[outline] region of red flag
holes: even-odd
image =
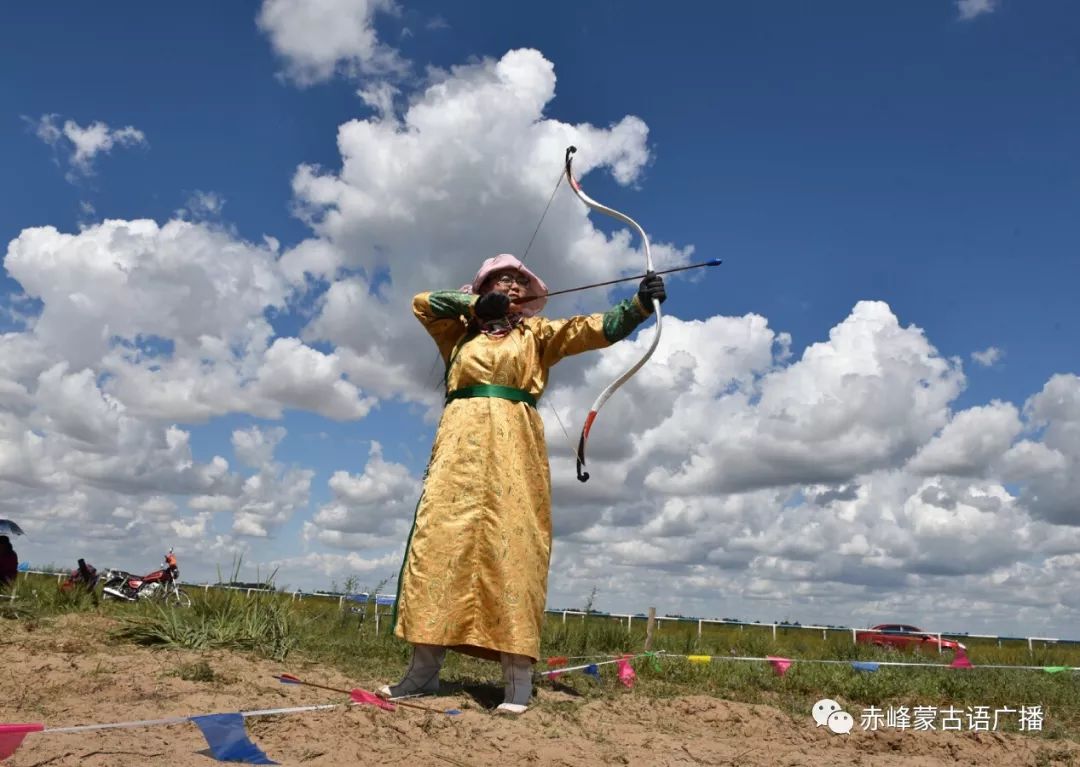
[[[44,730],[44,724],[39,723],[31,724],[0,724],[0,761],[5,760],[16,752],[26,735],[32,732],[38,732]]]
[[[350,697],[353,702],[361,704],[370,704],[389,711],[395,710],[396,705],[368,691],[358,688],[353,688],[350,693]]]
[[[776,656],[767,656],[767,659],[775,671],[779,676],[783,676],[793,662],[789,659]]]
[[[549,668],[555,669],[564,666],[568,664],[568,658],[564,656],[555,656],[547,658],[546,662]],[[562,672],[549,672],[545,675],[550,679],[553,680],[560,676]]]

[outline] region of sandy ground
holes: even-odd
[[[815,726],[810,715],[796,719],[775,708],[701,696],[656,701],[612,685],[606,698],[584,703],[567,693],[541,686],[537,704],[521,717],[509,718],[491,713],[502,692],[493,683],[416,701],[437,709],[460,708],[457,717],[402,708],[389,712],[365,706],[247,720],[249,735],[270,757],[284,765],[328,766],[349,764],[412,765],[721,765],[757,767],[860,765],[887,767],[941,765],[1080,765],[1080,743],[1001,733],[882,731],[837,735]],[[48,628],[30,632],[19,621],[0,621],[6,692],[0,722],[42,722],[52,727],[336,702],[343,696],[310,688],[279,684],[271,675],[286,672],[331,686],[375,688],[380,679],[350,680],[325,669],[292,661],[284,665],[231,653],[152,650],[100,641],[111,624],[97,617],[71,616]],[[67,765],[122,767],[214,765],[199,731],[192,723],[65,735],[33,733],[5,764],[21,767]],[[206,659],[216,674],[212,682],[186,681],[175,675],[178,668]]]

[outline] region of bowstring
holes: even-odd
[[[523,264],[526,259],[530,248],[533,243],[556,194],[561,185],[564,175],[564,171],[560,170],[559,175],[553,189],[536,227],[522,256],[521,261]]]
[[[554,415],[559,426],[575,459],[579,458],[579,453],[563,423],[556,408],[541,396],[540,400],[544,404],[546,404]],[[516,336],[516,328],[510,332],[514,337],[518,353],[520,354],[523,350],[521,343]]]
[[[530,249],[536,238],[540,228],[565,176],[565,172],[561,169],[559,174],[538,222],[532,234],[520,260],[524,263]],[[578,449],[562,421],[556,408],[547,401],[543,400],[555,417],[558,425],[566,440],[575,461],[581,461],[581,456]],[[431,386],[432,390],[437,390],[440,383],[436,368],[442,354],[437,350],[427,376],[432,382]],[[521,353],[522,349],[513,329],[509,335],[514,335],[518,352]]]
[[[520,260],[523,264],[527,256],[557,192],[561,185],[565,173],[561,169],[559,175],[556,181],[552,192],[543,210],[538,222],[523,254]],[[437,350],[428,372],[427,377],[431,382],[431,390],[438,390],[439,381],[436,375],[436,367],[441,355]],[[563,430],[565,434],[565,428]]]
[[[561,169],[558,176],[553,189],[536,227],[521,258],[523,264],[540,228],[565,176],[565,171]],[[566,429],[556,408],[548,403],[548,399],[543,401],[554,415],[559,426],[569,446],[575,461],[582,462],[580,453]],[[517,350],[521,352],[520,343]]]

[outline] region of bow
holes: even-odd
[[[649,347],[641,358],[601,392],[591,407],[583,426],[576,455],[578,480],[585,483],[589,478],[589,473],[582,470],[585,465],[585,447],[592,426],[599,411],[611,395],[637,372],[651,356],[656,348],[660,339],[662,318],[659,302],[653,299],[653,312],[656,318],[656,332]],[[587,195],[573,176],[572,166],[573,154],[578,150],[573,145],[566,149],[565,160],[565,175],[576,196],[589,207],[612,217],[628,225],[638,233],[644,245],[646,265],[646,272],[650,274],[654,272],[649,242],[645,232],[633,219],[618,211],[597,202]]]

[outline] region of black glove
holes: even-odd
[[[506,316],[510,306],[510,298],[505,294],[494,291],[491,291],[481,296],[474,305],[474,315],[483,322],[500,319]]]
[[[650,271],[640,284],[638,294],[639,301],[647,308],[651,311],[652,307],[652,298],[662,304],[666,299],[666,293],[664,283],[662,277]]]

